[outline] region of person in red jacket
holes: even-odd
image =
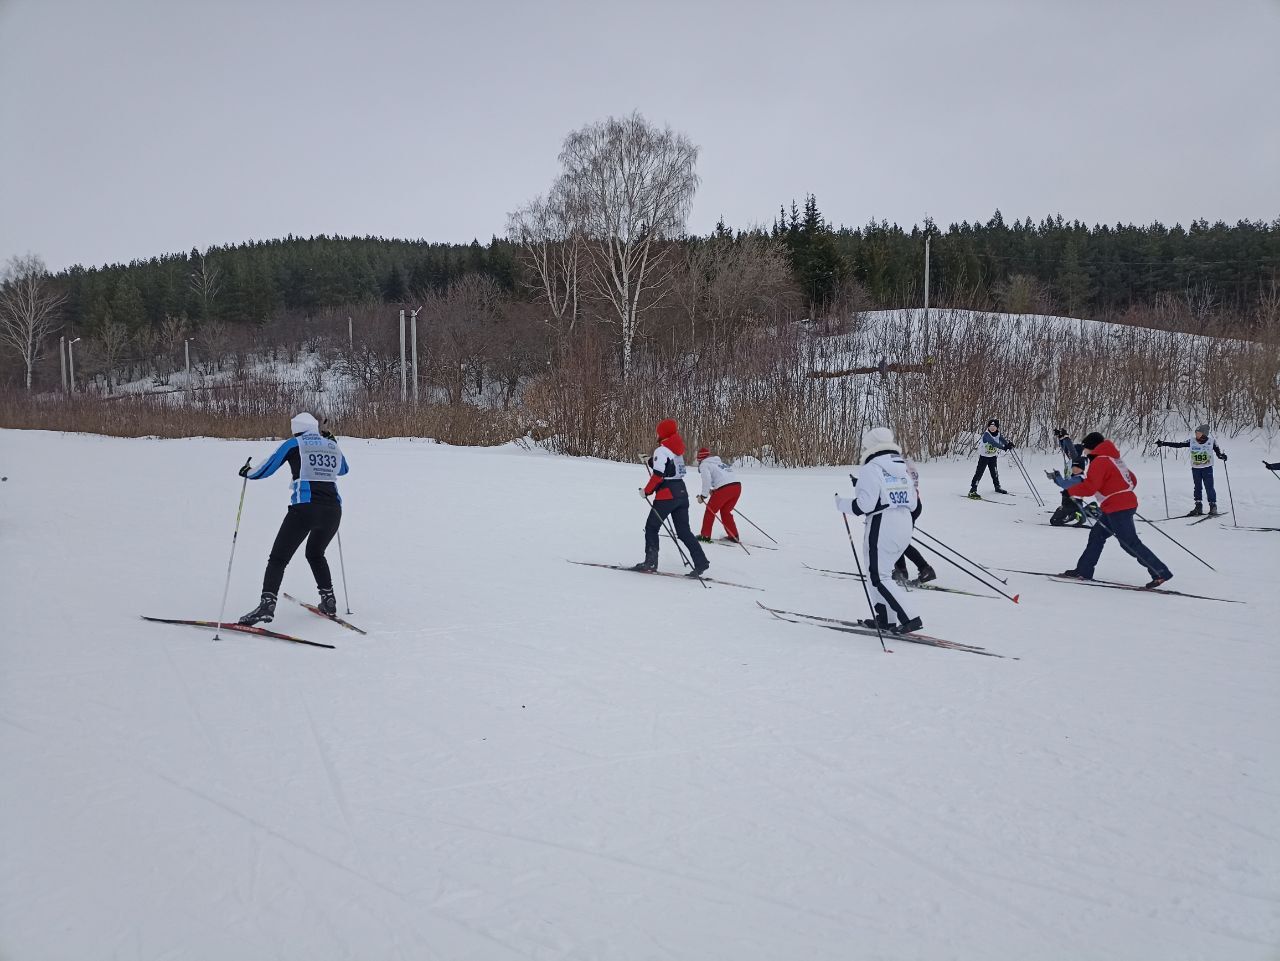
[[[1155,588],[1172,578],[1169,568],[1137,536],[1134,520],[1138,505],[1136,493],[1137,477],[1123,462],[1115,445],[1096,430],[1087,435],[1081,443],[1081,453],[1089,460],[1085,473],[1079,477],[1057,478],[1056,483],[1075,498],[1095,497],[1102,514],[1091,529],[1087,544],[1075,567],[1059,576],[1092,581],[1106,539],[1114,535],[1123,549],[1146,568],[1151,579],[1144,587]]]
[[[677,421],[666,418],[655,427],[659,443],[648,463],[651,473],[649,481],[641,491],[643,497],[654,496],[645,528],[645,559],[632,569],[649,573],[657,570],[661,528],[668,515],[672,518],[677,536],[689,550],[694,569],[689,576],[698,577],[710,567],[705,554],[690,528],[689,515],[689,496],[684,480],[686,469],[683,460],[685,445],[679,434]]]

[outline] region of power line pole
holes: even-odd
[[[419,381],[418,348],[416,317],[422,308],[421,306],[411,311],[412,368],[413,372],[413,388],[412,395],[415,409],[418,405],[419,397]]]
[[[407,401],[407,376],[406,353],[406,337],[405,310],[401,309],[399,313],[400,353],[401,402]]]
[[[930,308],[929,304],[930,284],[930,248],[931,234],[926,234],[924,285],[924,321],[923,344],[923,360],[927,365],[929,357],[930,327]]]

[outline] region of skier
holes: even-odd
[[[907,559],[917,568],[916,584],[924,584],[936,579],[937,574],[914,544],[909,542],[904,552],[895,563],[892,576],[896,583],[905,585],[908,581]],[[904,458],[904,462],[916,492],[917,504],[911,514],[913,528],[924,507],[919,497],[919,473],[915,463]]]
[[[1270,471],[1280,471],[1280,462],[1274,463],[1268,463],[1264,461],[1264,468]]]
[[[697,452],[697,462],[703,488],[697,498],[698,502],[706,506],[703,517],[699,541],[710,542],[715,518],[719,515],[729,541],[736,542],[740,539],[732,511],[741,494],[741,483],[734,477],[732,466],[724,464],[719,456],[711,455],[710,450],[704,447]]]
[[[1087,544],[1075,567],[1064,572],[1059,576],[1091,581],[1107,538],[1114,535],[1122,548],[1146,568],[1151,579],[1146,588],[1155,588],[1172,578],[1169,568],[1137,537],[1134,521],[1138,505],[1136,493],[1137,477],[1123,462],[1115,445],[1098,432],[1091,432],[1082,440],[1081,449],[1089,463],[1082,478],[1057,478],[1056,483],[1075,498],[1095,497],[1101,512],[1091,530]]]
[[[1001,487],[997,469],[997,456],[1002,451],[1013,450],[1016,445],[1011,441],[1001,436],[999,420],[992,417],[981,437],[980,454],[975,472],[971,481],[971,488],[968,495],[970,499],[981,499],[976,488],[985,471],[989,471],[996,493],[1001,494],[1010,493]]]
[[[1050,517],[1050,524],[1057,527],[1070,525],[1077,527],[1085,527],[1087,519],[1086,513],[1067,491],[1063,490],[1061,496],[1061,504]],[[1074,444],[1071,437],[1064,429],[1058,428],[1054,432],[1070,472],[1068,476],[1075,478],[1081,477],[1085,471],[1086,463],[1078,445]],[[1046,477],[1055,482],[1063,476],[1059,471],[1045,471]]]
[[[836,508],[846,514],[867,516],[864,528],[864,549],[867,565],[867,579],[875,617],[861,621],[864,626],[889,630],[901,634],[919,631],[923,626],[922,619],[909,611],[905,594],[890,587],[893,578],[885,579],[883,573],[889,572],[908,546],[914,528],[912,513],[918,505],[917,493],[900,450],[888,428],[879,427],[869,431],[863,439],[863,469],[859,472],[854,499],[835,497]],[[896,625],[891,623],[889,611],[896,617]]]
[[[1202,503],[1202,491],[1207,494],[1209,505],[1209,516],[1218,516],[1212,461],[1212,454],[1224,462],[1228,461],[1227,455],[1221,451],[1209,433],[1209,425],[1201,424],[1196,427],[1194,435],[1186,440],[1177,442],[1160,440],[1156,441],[1156,447],[1183,448],[1190,448],[1193,483],[1194,508],[1185,516],[1199,516],[1204,513]]]
[[[324,550],[337,533],[343,515],[335,478],[349,473],[349,467],[333,435],[321,429],[314,415],[304,412],[291,419],[292,436],[281,444],[266,462],[251,471],[248,463],[239,470],[241,476],[253,481],[269,477],[287,462],[292,474],[290,505],[273,544],[264,576],[260,602],[257,608],[240,618],[239,624],[246,625],[272,621],[285,569],[303,540],[307,541],[305,555],[314,575],[320,598],[319,609],[332,616],[338,611],[331,576]]]
[[[677,422],[673,419],[665,419],[655,426],[659,443],[648,463],[651,475],[647,485],[639,490],[644,498],[654,494],[645,528],[645,559],[632,570],[649,572],[658,570],[659,532],[668,515],[673,520],[677,536],[688,548],[694,567],[689,577],[698,577],[708,569],[710,565],[701,546],[691,530],[689,522],[689,498],[684,479],[686,469],[683,459],[685,445],[679,434]]]

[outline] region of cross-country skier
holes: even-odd
[[[835,497],[836,508],[844,513],[866,517],[864,528],[864,552],[866,557],[868,586],[873,605],[874,618],[862,621],[865,626],[891,630],[896,633],[908,633],[921,630],[922,619],[910,612],[906,593],[892,586],[892,577],[886,578],[909,544],[914,527],[912,514],[918,503],[915,487],[900,450],[888,428],[879,427],[868,431],[863,440],[863,469],[859,472],[854,499]],[[892,624],[890,610],[898,623]]]
[[[981,499],[977,487],[985,471],[989,471],[996,493],[1001,494],[1009,493],[1000,484],[997,467],[997,457],[1000,452],[1014,449],[1016,445],[1011,441],[1001,436],[999,420],[993,417],[988,423],[981,437],[978,463],[971,482],[971,488],[968,495],[971,499]]]
[[[741,493],[741,483],[733,474],[732,466],[724,464],[720,457],[711,454],[709,449],[704,447],[697,452],[697,463],[702,482],[702,489],[696,500],[705,507],[699,541],[710,542],[715,518],[719,515],[729,541],[739,541],[739,533],[732,513]]]
[[[1209,502],[1209,516],[1218,516],[1212,461],[1212,454],[1224,462],[1228,461],[1227,455],[1221,451],[1209,433],[1209,425],[1201,424],[1196,427],[1194,435],[1183,441],[1156,441],[1156,447],[1181,448],[1189,448],[1193,478],[1194,508],[1185,516],[1199,516],[1204,513],[1202,502],[1202,491],[1206,494]]]
[[[709,562],[689,525],[689,498],[684,479],[686,469],[683,460],[685,445],[679,434],[677,421],[668,418],[657,424],[656,431],[659,443],[648,463],[651,473],[648,483],[640,492],[647,499],[650,494],[654,495],[645,528],[645,559],[632,569],[639,571],[657,571],[660,540],[659,533],[666,518],[671,516],[677,535],[689,550],[694,567],[688,576],[698,577],[709,568]]]
[[[1063,490],[1061,494],[1061,505],[1053,512],[1049,523],[1053,526],[1070,526],[1081,527],[1086,525],[1086,513],[1067,491]],[[1069,434],[1060,428],[1053,431],[1064,457],[1069,467],[1069,477],[1080,478],[1084,472],[1086,463],[1078,445],[1074,444]],[[1056,482],[1062,476],[1059,471],[1045,471],[1047,477]]]
[[[1137,477],[1123,462],[1115,445],[1098,432],[1090,432],[1079,445],[1089,464],[1082,478],[1057,478],[1056,483],[1077,498],[1094,497],[1101,511],[1091,529],[1087,544],[1075,567],[1064,572],[1060,576],[1091,581],[1107,538],[1114,535],[1122,548],[1146,568],[1151,579],[1144,587],[1155,588],[1172,578],[1169,568],[1137,537],[1134,520],[1138,505],[1136,493]]]
[[[303,411],[291,419],[292,436],[280,445],[267,461],[252,471],[247,464],[240,470],[240,475],[256,481],[270,476],[287,463],[292,475],[290,505],[273,544],[264,576],[260,602],[257,608],[240,618],[239,624],[246,625],[272,621],[285,569],[302,542],[307,541],[305,555],[314,575],[320,598],[319,609],[328,615],[336,614],[337,608],[330,570],[325,557],[325,550],[338,531],[342,515],[341,499],[337,491],[336,478],[349,473],[349,467],[333,435],[321,431],[316,417]]]
[[[937,574],[914,544],[908,543],[903,555],[899,557],[894,566],[893,579],[900,584],[905,584],[908,580],[907,560],[911,561],[917,569],[916,584],[922,584],[936,579]],[[919,473],[915,464],[904,457],[904,462],[916,492],[917,504],[911,513],[913,528],[924,507],[919,496]]]
[[[1264,461],[1264,468],[1271,471],[1280,471],[1280,462],[1274,463],[1268,463]]]

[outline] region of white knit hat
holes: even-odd
[[[901,454],[901,448],[896,444],[891,430],[886,427],[877,427],[866,432],[863,437],[862,455],[864,463],[876,454],[888,451]]]
[[[293,417],[291,421],[291,432],[295,435],[310,432],[317,432],[319,428],[319,424],[316,418],[311,414],[306,412],[302,412]]]

